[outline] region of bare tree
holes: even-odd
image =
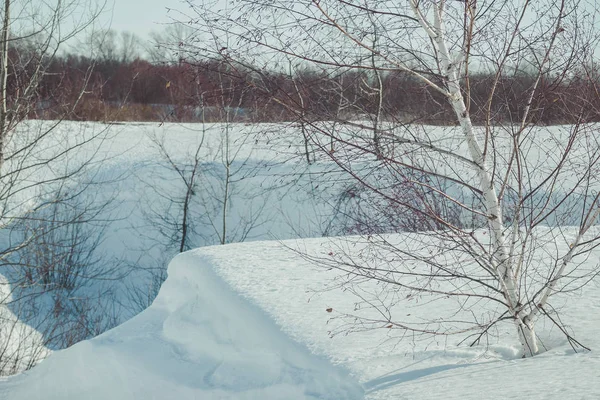
[[[150,34],[150,40],[146,50],[149,56],[150,61],[156,64],[177,64],[184,61],[186,52],[185,46],[194,40],[195,34],[194,30],[186,24],[178,22],[174,22],[166,25],[162,31],[155,31]]]
[[[141,39],[134,33],[126,31],[118,32],[112,29],[108,29],[103,32],[92,32],[88,40],[88,45],[90,52],[94,58],[102,62],[128,63],[132,62],[140,57],[139,49],[141,48]]]
[[[164,168],[169,172],[174,172],[178,178],[178,183],[175,188],[163,183],[151,182],[145,182],[152,194],[162,200],[157,207],[149,203],[146,217],[159,232],[162,239],[160,243],[168,248],[175,247],[180,253],[192,248],[193,244],[197,244],[196,231],[195,227],[198,211],[194,209],[194,199],[199,188],[199,182],[203,173],[201,167],[202,162],[201,158],[206,132],[202,124],[203,129],[198,136],[200,140],[184,160],[174,158],[165,142],[165,137],[152,136],[151,139],[161,158],[165,163]],[[183,184],[183,195],[178,196],[174,195],[173,190],[177,190],[179,184]]]
[[[537,108],[545,88],[569,82],[594,55],[598,37],[593,21],[597,11],[576,0],[523,2],[420,0],[364,2],[322,1],[277,1],[241,1],[225,9],[209,1],[191,7],[192,17],[203,21],[197,27],[217,38],[217,46],[198,46],[198,50],[246,66],[272,64],[291,58],[316,68],[346,68],[375,75],[379,102],[364,108],[370,111],[372,124],[351,118],[335,120],[335,127],[316,118],[306,121],[314,148],[354,179],[358,188],[370,194],[364,198],[375,204],[393,205],[395,218],[414,217],[426,233],[414,234],[403,245],[381,237],[368,236],[368,247],[394,254],[369,263],[368,258],[341,256],[326,263],[345,272],[354,288],[375,280],[387,289],[365,302],[379,310],[381,317],[372,321],[372,327],[388,327],[429,335],[474,334],[476,339],[504,320],[513,322],[525,357],[540,353],[535,327],[537,319],[546,318],[560,327],[574,347],[581,345],[563,327],[549,300],[589,282],[598,270],[586,268],[585,258],[600,240],[595,227],[600,211],[596,170],[600,155],[595,126],[585,123],[586,110],[557,106],[577,122],[569,126],[545,127],[534,124],[544,108]],[[381,119],[382,75],[399,72],[420,83],[442,114],[449,110],[455,121],[454,127],[437,127],[402,124],[400,118]],[[392,299],[409,299],[418,296],[433,301],[457,299],[462,323],[453,311],[440,322],[421,324],[393,313]],[[508,122],[496,114],[500,99],[496,94],[505,76],[521,70],[534,77],[525,85],[526,98],[516,105],[516,118]],[[492,72],[491,90],[482,104],[474,104],[471,82],[477,71]],[[482,126],[476,126],[470,111],[476,107],[485,110]],[[305,114],[297,105],[278,99],[300,118]],[[543,243],[553,243],[555,251],[540,257],[547,249]],[[576,231],[568,231],[563,225],[578,225]],[[336,152],[328,150],[335,141]]]
[[[299,77],[297,71],[293,71],[291,61],[290,64],[290,75],[299,104],[300,113],[299,120],[300,127],[304,140],[304,150],[307,164],[311,165],[311,159],[310,142],[307,131],[306,126],[306,122],[307,118],[305,114],[306,110],[306,105],[305,98],[306,94],[302,92],[298,83]]]
[[[240,123],[245,117],[241,104],[245,93],[236,91],[237,85],[235,74],[228,73],[226,65],[217,65],[217,70],[211,70],[216,82],[212,90],[207,90],[197,79],[192,101],[199,115],[200,122],[191,126],[185,126],[195,137],[195,143],[184,156],[172,150],[170,137],[157,134],[150,137],[159,156],[158,161],[153,167],[158,171],[148,178],[143,178],[146,192],[139,197],[152,199],[144,208],[144,216],[150,229],[146,226],[139,231],[142,236],[149,239],[153,247],[160,247],[164,260],[140,260],[134,267],[145,274],[148,285],[142,287],[130,285],[128,292],[130,306],[140,311],[149,305],[158,293],[158,289],[166,277],[165,268],[171,256],[203,245],[224,244],[244,241],[251,237],[252,233],[268,220],[265,210],[269,197],[270,183],[263,185],[258,175],[263,163],[251,159],[255,137],[253,129]]]
[[[0,374],[12,373],[31,367],[47,354],[45,346],[63,347],[108,328],[114,323],[97,316],[108,310],[106,302],[99,300],[97,291],[85,290],[94,280],[114,277],[97,250],[103,230],[94,231],[108,215],[106,207],[111,197],[97,194],[88,198],[88,189],[97,190],[102,182],[97,172],[102,160],[97,149],[108,134],[106,126],[87,128],[63,121],[73,117],[76,108],[86,92],[93,66],[82,72],[82,79],[77,82],[67,80],[62,71],[53,71],[51,67],[67,42],[91,27],[103,7],[92,3],[70,2],[17,2],[6,0],[3,5],[0,51],[0,231],[3,245],[0,251],[0,273],[3,277],[0,306],[3,317],[2,326]],[[30,119],[44,113],[52,108],[54,120],[48,121]],[[55,79],[63,83],[52,90],[42,85],[46,79]],[[66,90],[74,95],[67,100],[63,95]]]

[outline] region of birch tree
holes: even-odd
[[[380,116],[381,98],[369,123],[354,119],[315,122],[317,117],[305,122],[314,149],[356,181],[374,207],[373,213],[394,213],[395,218],[419,217],[421,234],[414,234],[401,245],[365,230],[366,248],[383,248],[394,256],[379,258],[378,263],[338,253],[315,261],[345,272],[348,284],[358,293],[364,282],[377,282],[387,289],[379,292],[376,299],[362,299],[381,314],[381,318],[368,321],[373,328],[385,327],[427,335],[474,335],[473,345],[497,323],[511,321],[525,358],[541,352],[535,326],[544,317],[561,328],[574,348],[581,346],[563,326],[550,301],[589,282],[598,271],[584,261],[600,239],[594,226],[600,213],[597,171],[600,152],[595,126],[586,118],[594,104],[582,105],[575,111],[567,106],[569,99],[553,98],[552,103],[570,112],[573,125],[550,127],[534,124],[543,109],[536,108],[544,94],[543,87],[565,84],[584,72],[583,65],[591,65],[598,42],[594,21],[597,14],[591,5],[575,0],[548,1],[420,0],[352,2],[348,1],[275,1],[239,1],[224,8],[208,0],[192,7],[189,16],[199,31],[221,32],[230,39],[215,51],[196,43],[198,51],[245,65],[270,65],[276,70],[278,63],[291,58],[316,69],[337,68],[368,72],[377,77],[376,91],[382,92],[381,77],[389,73],[403,74],[419,82],[437,104],[441,113],[447,111],[453,115],[455,126],[441,127],[401,124],[399,118]],[[420,324],[393,313],[390,298],[410,299],[418,296],[433,301],[455,300],[470,321],[457,323],[451,315],[440,321]],[[505,119],[496,112],[505,105],[498,93],[505,77],[524,73],[532,77],[519,104],[508,104],[517,110],[517,118]],[[493,76],[484,102],[475,104],[471,94],[471,78],[482,71]],[[474,109],[482,110],[483,122],[476,127],[472,113]],[[304,111],[280,98],[300,119]],[[544,255],[543,242],[553,244],[555,251]],[[333,140],[337,151],[328,151]],[[482,313],[473,311],[484,303]],[[571,232],[562,225],[576,226]]]

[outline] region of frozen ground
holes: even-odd
[[[594,352],[574,354],[561,333],[550,326],[538,327],[548,351],[532,360],[520,360],[512,325],[499,325],[486,344],[471,348],[457,345],[460,337],[424,338],[403,335],[393,329],[381,328],[364,332],[343,315],[357,313],[357,298],[343,285],[339,273],[307,261],[303,254],[327,255],[341,246],[350,247],[334,239],[301,239],[281,243],[276,240],[200,248],[177,258],[170,266],[169,276],[153,306],[115,329],[54,354],[29,372],[0,381],[0,399],[140,399],[293,399],[312,398],[343,399],[361,398],[363,389],[367,399],[507,399],[598,398],[600,394],[600,359]],[[113,127],[100,147],[82,148],[76,155],[82,159],[93,156],[96,176],[103,179],[98,198],[114,196],[116,206],[109,210],[117,218],[107,226],[100,250],[124,265],[136,264],[124,279],[106,281],[120,297],[119,304],[127,304],[126,288],[147,288],[151,271],[161,270],[175,252],[167,247],[148,211],[175,221],[180,217],[168,200],[181,197],[183,188],[177,174],[157,152],[157,143],[163,143],[177,166],[188,166],[202,134],[202,193],[214,193],[213,199],[197,197],[195,205],[198,231],[192,247],[218,243],[215,227],[202,217],[212,212],[213,221],[223,218],[218,209],[223,158],[221,152],[226,127],[215,124],[202,133],[196,125],[125,124]],[[226,225],[236,227],[256,217],[248,236],[233,234],[228,241],[303,238],[343,232],[329,229],[338,223],[335,209],[347,184],[325,159],[306,167],[292,128],[269,124],[237,125],[228,133],[236,151],[238,178],[232,194]],[[596,331],[600,323],[600,293],[596,282],[585,289],[573,292],[558,302],[566,325],[582,343],[597,351],[600,346]],[[412,318],[452,311],[456,304],[401,302],[394,312]],[[530,150],[528,156],[539,168],[549,168],[557,161],[550,148]],[[106,128],[101,124],[63,124],[60,129],[65,139],[76,140],[75,131],[92,132]],[[426,133],[449,148],[458,145],[451,129],[429,127]],[[40,336],[26,324],[13,324],[34,340]],[[124,309],[119,317],[123,321],[140,310]],[[35,181],[49,169],[33,171],[29,179]],[[600,259],[597,251],[589,255],[590,268]],[[20,371],[30,361],[18,354]],[[567,173],[561,181],[566,191],[571,177]],[[14,321],[9,309],[2,308],[2,315]]]
[[[309,239],[279,243],[271,242],[234,244],[225,249],[213,247],[198,250],[196,254],[209,261],[224,280],[250,300],[263,308],[293,337],[309,346],[315,353],[325,355],[335,362],[348,368],[363,385],[367,399],[481,399],[594,399],[600,397],[600,356],[596,352],[600,347],[597,330],[600,325],[600,295],[597,283],[568,296],[561,313],[567,326],[581,342],[592,348],[592,352],[575,354],[563,336],[550,326],[539,326],[539,334],[549,351],[533,359],[519,359],[518,346],[512,323],[501,326],[486,345],[472,347],[456,346],[461,337],[451,337],[434,340],[415,338],[386,328],[346,334],[345,320],[335,317],[355,311],[357,298],[340,288],[327,290],[340,274],[335,270],[326,271],[301,257],[296,249],[303,254],[326,255],[340,248],[338,239]],[[398,306],[397,313],[419,312],[421,316],[435,315],[443,305],[436,303],[418,305],[405,301]],[[599,253],[595,252],[589,259],[590,263],[598,263]],[[400,242],[404,241],[402,236],[394,236]],[[325,311],[333,307],[331,314]]]
[[[385,328],[344,334],[345,321],[338,316],[356,309],[356,298],[347,291],[329,286],[339,275],[338,271],[324,269],[306,260],[295,251],[300,249],[307,254],[325,254],[340,245],[338,239],[307,239],[284,242],[255,242],[202,248],[178,256],[169,266],[169,277],[153,305],[130,321],[94,339],[56,353],[29,372],[6,379],[0,384],[0,399],[99,399],[104,398],[127,399],[302,399],[307,398],[350,399],[363,397],[354,381],[360,382],[367,399],[559,399],[594,399],[600,397],[600,357],[594,352],[574,353],[560,333],[546,327],[539,328],[548,352],[532,359],[518,359],[518,344],[509,324],[498,329],[488,344],[474,347],[456,346],[457,338],[452,337],[442,340],[416,339]],[[600,295],[596,285],[572,295],[562,312],[568,327],[572,326],[577,338],[592,349],[600,348],[596,331],[600,323]],[[418,305],[405,303],[401,311],[418,309],[423,315],[436,313],[438,304]]]
[[[0,386],[0,399],[37,399],[56,400],[73,399],[282,399],[362,399],[362,389],[342,368],[333,366],[326,360],[310,353],[306,348],[290,339],[259,309],[243,299],[215,274],[211,265],[195,253],[186,253],[175,258],[169,268],[169,277],[152,306],[124,324],[100,336],[55,353],[32,370],[4,381]]]

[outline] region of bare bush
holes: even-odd
[[[2,374],[18,372],[31,367],[47,354],[47,347],[62,348],[113,326],[117,310],[111,309],[105,296],[108,286],[93,285],[110,275],[110,262],[106,266],[97,250],[102,237],[103,217],[111,196],[88,195],[89,188],[98,189],[102,183],[96,172],[102,160],[98,153],[98,145],[109,135],[105,127],[62,125],[63,120],[72,118],[83,96],[92,73],[92,66],[79,70],[78,79],[71,80],[53,70],[61,47],[76,35],[89,28],[101,9],[91,3],[82,10],[80,2],[34,3],[5,0],[3,4],[0,46],[0,217],[0,237],[3,244],[0,254],[0,273],[3,277],[0,308],[3,319],[0,338]],[[51,112],[55,119],[51,121],[35,121],[28,119],[39,112]],[[41,84],[49,79],[59,81],[53,88]],[[75,21],[70,20],[76,13],[80,17]],[[63,29],[66,23],[71,29]]]

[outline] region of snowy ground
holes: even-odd
[[[108,126],[104,124],[64,122],[38,145],[34,156],[25,160],[32,168],[25,169],[27,176],[17,182],[25,185],[51,179],[65,171],[76,170],[83,164],[87,164],[83,172],[72,176],[67,182],[27,188],[11,197],[12,213],[29,212],[40,199],[51,198],[59,189],[67,193],[70,187],[87,189],[63,208],[91,219],[84,227],[82,243],[87,246],[98,244],[93,254],[94,266],[78,273],[80,277],[99,277],[83,283],[75,289],[46,294],[44,286],[30,285],[24,293],[9,295],[14,288],[9,283],[23,280],[23,260],[32,253],[27,250],[9,255],[10,261],[0,266],[0,276],[8,278],[0,282],[0,293],[7,293],[0,299],[1,315],[9,322],[1,326],[7,333],[0,335],[0,375],[21,371],[30,365],[29,359],[46,353],[45,345],[20,347],[25,337],[40,338],[30,326],[42,332],[43,343],[53,349],[67,347],[72,337],[97,334],[132,317],[150,304],[165,276],[166,266],[179,249],[178,227],[181,223],[181,202],[187,188],[174,167],[188,174],[197,149],[200,162],[195,195],[191,201],[188,219],[189,236],[186,249],[220,243],[222,220],[227,221],[226,243],[246,240],[322,236],[321,226],[326,226],[328,198],[320,199],[321,193],[332,198],[337,194],[327,188],[312,190],[313,181],[327,166],[319,166],[312,172],[298,162],[286,135],[275,141],[270,137],[280,126],[266,124],[259,126],[236,124],[230,127],[212,123],[203,128],[196,124],[159,124],[145,123]],[[55,327],[57,298],[62,309],[83,308],[80,299],[88,299],[85,324],[80,323],[79,316],[69,315],[69,324]],[[223,217],[222,204],[226,189],[222,186],[224,166],[223,144],[227,134],[230,140],[231,182],[227,192],[227,216]],[[18,243],[20,231],[1,227],[0,250]],[[43,131],[48,122],[29,121],[19,127],[15,140],[24,138],[19,134]],[[68,162],[58,159],[49,167],[42,162],[68,149],[74,143],[86,143],[69,154]],[[22,304],[10,303],[11,298],[35,299],[35,303],[23,310]],[[64,239],[73,233],[55,229]],[[56,264],[49,255],[46,265]],[[161,154],[159,148],[163,143],[166,154]],[[82,331],[72,335],[75,326]],[[33,351],[35,356],[24,354]],[[68,247],[63,245],[57,252]]]
[[[219,244],[220,201],[223,195],[223,139],[229,135],[236,173],[226,218],[229,241],[271,240],[199,248],[175,259],[169,267],[169,277],[151,307],[111,331],[62,351],[58,351],[29,372],[0,380],[0,399],[165,398],[196,399],[350,399],[364,396],[369,399],[562,398],[598,398],[600,394],[600,358],[594,352],[574,354],[557,328],[541,325],[538,332],[549,351],[531,360],[521,360],[512,324],[500,325],[485,344],[471,348],[457,345],[461,337],[424,338],[408,336],[387,327],[364,331],[343,315],[356,313],[358,301],[348,288],[340,285],[340,273],[306,260],[305,254],[324,256],[341,247],[353,251],[347,242],[331,239],[278,240],[338,235],[347,232],[341,202],[350,182],[323,158],[307,167],[293,127],[271,124],[226,126],[212,123],[203,130],[195,124],[127,124],[112,126],[100,145],[79,149],[77,158],[94,160],[94,177],[105,181],[92,196],[96,201],[113,197],[113,205],[99,217],[111,217],[100,246],[103,266],[127,268],[127,275],[69,296],[70,300],[94,290],[110,292],[117,309],[116,321],[123,322],[149,304],[156,271],[161,272],[177,250],[177,237],[170,238],[163,223],[177,222],[181,216],[173,199],[180,199],[186,189],[170,162],[187,172],[199,145],[202,175],[192,210],[195,233],[189,248]],[[559,302],[565,324],[581,342],[596,351],[600,346],[596,331],[600,323],[600,293],[594,281],[587,288],[573,292]],[[394,312],[413,318],[454,311],[455,303],[417,303],[400,302]],[[550,140],[542,140],[548,148],[532,147],[527,156],[539,171],[557,162]],[[449,127],[415,127],[415,135],[426,134],[448,147],[461,146]],[[59,129],[66,140],[106,129],[103,124],[66,122]],[[25,324],[13,324],[26,336],[39,339],[32,320]],[[574,170],[568,169],[561,181],[566,191]],[[29,179],[36,182],[48,169],[33,170]],[[2,307],[2,317],[14,321],[13,309]],[[172,161],[160,156],[157,146],[162,142]],[[20,371],[31,361],[17,352]],[[588,258],[590,269],[600,258],[597,251]],[[0,340],[3,349],[9,342],[5,327]],[[464,172],[442,163],[438,165],[458,175]],[[131,298],[131,289],[139,289],[139,297]],[[36,345],[40,355],[48,349]],[[568,128],[555,127],[559,135]],[[391,237],[402,244],[403,236]]]
[[[290,248],[300,248],[308,253],[321,254],[337,244],[327,239],[310,239],[300,241],[247,243],[198,249],[177,257],[169,267],[169,277],[153,305],[130,321],[98,337],[54,354],[31,371],[5,380],[0,384],[0,398],[13,399],[105,399],[171,398],[184,399],[344,399],[363,398],[355,380],[361,383],[366,399],[476,399],[480,398],[501,399],[594,399],[600,396],[600,357],[595,352],[575,354],[559,334],[550,332],[546,343],[552,349],[534,359],[519,359],[516,342],[508,324],[488,345],[471,348],[456,346],[454,337],[443,342],[414,340],[410,337],[399,338],[392,330],[386,329],[330,336],[342,322],[332,317],[353,310],[356,298],[342,289],[322,290],[339,273],[325,270],[307,261]],[[572,302],[562,310],[568,325],[572,325],[578,339],[594,349],[600,348],[596,330],[600,323],[600,294],[595,286],[571,296]],[[419,311],[427,313],[427,305]]]
[[[596,352],[575,354],[563,336],[552,327],[540,326],[539,333],[550,350],[534,359],[519,359],[518,343],[511,324],[504,325],[487,344],[472,348],[456,345],[461,337],[415,340],[387,328],[332,336],[328,333],[345,326],[341,320],[334,319],[336,315],[353,312],[357,298],[342,289],[322,290],[340,274],[335,271],[325,271],[289,249],[300,249],[302,253],[323,255],[340,246],[337,239],[310,239],[280,243],[240,244],[230,245],[228,249],[212,247],[198,250],[197,254],[211,263],[222,278],[249,299],[263,308],[293,337],[306,344],[317,354],[322,354],[349,369],[363,385],[367,399],[515,399],[591,399],[600,397],[600,356]],[[600,294],[596,283],[583,290],[570,295],[562,313],[567,326],[573,329],[576,338],[594,350],[600,349],[600,339],[596,333],[600,322]],[[414,309],[424,316],[435,314],[441,304],[416,305],[406,302],[398,306],[399,310]],[[600,257],[597,251],[590,259],[590,263],[597,263]],[[332,313],[325,312],[332,307]]]
[[[0,386],[0,398],[12,399],[144,399],[362,399],[362,389],[339,367],[334,367],[324,359],[317,357],[285,335],[262,311],[240,297],[214,273],[211,265],[193,253],[187,253],[177,257],[169,266],[169,277],[152,306],[126,323],[98,337],[54,354],[32,370],[3,382]]]

